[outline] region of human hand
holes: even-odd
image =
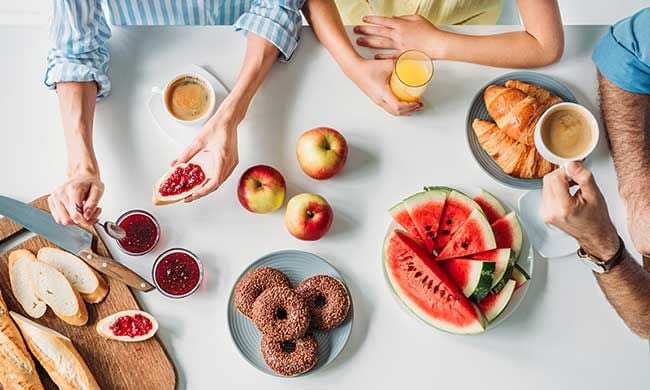
[[[562,167],[544,177],[541,213],[543,221],[559,228],[576,239],[587,252],[596,256],[603,260],[608,260],[616,254],[619,244],[618,235],[609,215],[606,202],[591,173],[581,163],[573,162],[568,165],[566,171]],[[572,197],[569,192],[571,179],[581,187]]]
[[[104,192],[104,185],[101,181],[98,174],[92,173],[82,173],[71,175],[68,181],[53,191],[48,198],[48,204],[53,217],[58,224],[68,225],[74,223],[92,225],[97,223],[101,210],[98,204]]]
[[[390,89],[389,80],[393,70],[394,64],[392,60],[363,60],[352,68],[350,78],[370,99],[389,113],[396,116],[411,115],[422,110],[422,103],[416,102],[403,102],[397,99]]]
[[[436,47],[440,47],[444,33],[437,28],[425,18],[419,15],[409,15],[396,17],[366,16],[362,20],[371,25],[359,25],[354,27],[354,32],[361,35],[356,42],[361,46],[378,49],[394,49],[392,53],[376,54],[375,59],[395,59],[404,51],[414,49],[424,52],[431,58],[437,58],[441,56],[435,52]]]
[[[230,120],[222,113],[220,107],[215,114],[203,127],[200,132],[191,144],[182,152],[180,156],[171,163],[172,166],[181,163],[185,163],[189,161],[197,154],[203,150],[209,153],[213,162],[214,170],[211,176],[207,171],[206,173],[210,178],[206,183],[183,200],[186,202],[191,202],[200,198],[216,190],[231,174],[239,162],[237,140],[237,127],[234,121]]]

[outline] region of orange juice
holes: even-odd
[[[433,66],[431,61],[424,53],[417,51],[411,50],[405,52],[397,59],[393,73],[390,80],[390,86],[393,93],[399,100],[407,102],[415,102],[419,101],[433,75]]]

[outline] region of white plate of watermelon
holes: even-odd
[[[527,292],[533,269],[532,249],[527,239],[516,212],[484,189],[456,189],[448,187],[428,187],[396,204],[389,212],[394,220],[390,225],[384,241],[382,268],[387,282],[398,301],[413,314],[428,324],[440,330],[455,334],[479,334],[500,324],[517,308]]]

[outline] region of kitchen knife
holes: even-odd
[[[40,209],[16,200],[0,195],[0,214],[23,226],[34,233],[43,237],[61,248],[78,256],[95,269],[100,272],[125,283],[129,286],[145,292],[152,291],[154,287],[136,273],[120,263],[111,258],[100,256],[92,251],[91,246],[93,237],[91,233],[76,226],[65,226],[57,224],[50,214]]]

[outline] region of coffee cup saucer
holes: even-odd
[[[535,190],[524,193],[518,200],[519,211],[519,216],[528,233],[532,246],[538,251],[540,255],[548,259],[565,257],[576,253],[579,246],[575,239],[557,228],[547,225],[543,220],[540,213],[542,202],[542,190]]]
[[[161,80],[158,86],[153,87],[147,102],[147,106],[151,114],[154,121],[160,130],[172,139],[182,145],[185,146],[191,143],[201,128],[202,124],[200,123],[190,125],[181,123],[171,117],[165,108],[164,102],[161,94],[153,91],[156,89],[161,91],[168,80]],[[191,63],[174,74],[170,74],[168,79],[173,78],[176,74],[187,73],[192,73],[201,76],[210,83],[215,93],[215,105],[213,113],[226,96],[228,92],[224,85],[213,75],[202,67]]]

